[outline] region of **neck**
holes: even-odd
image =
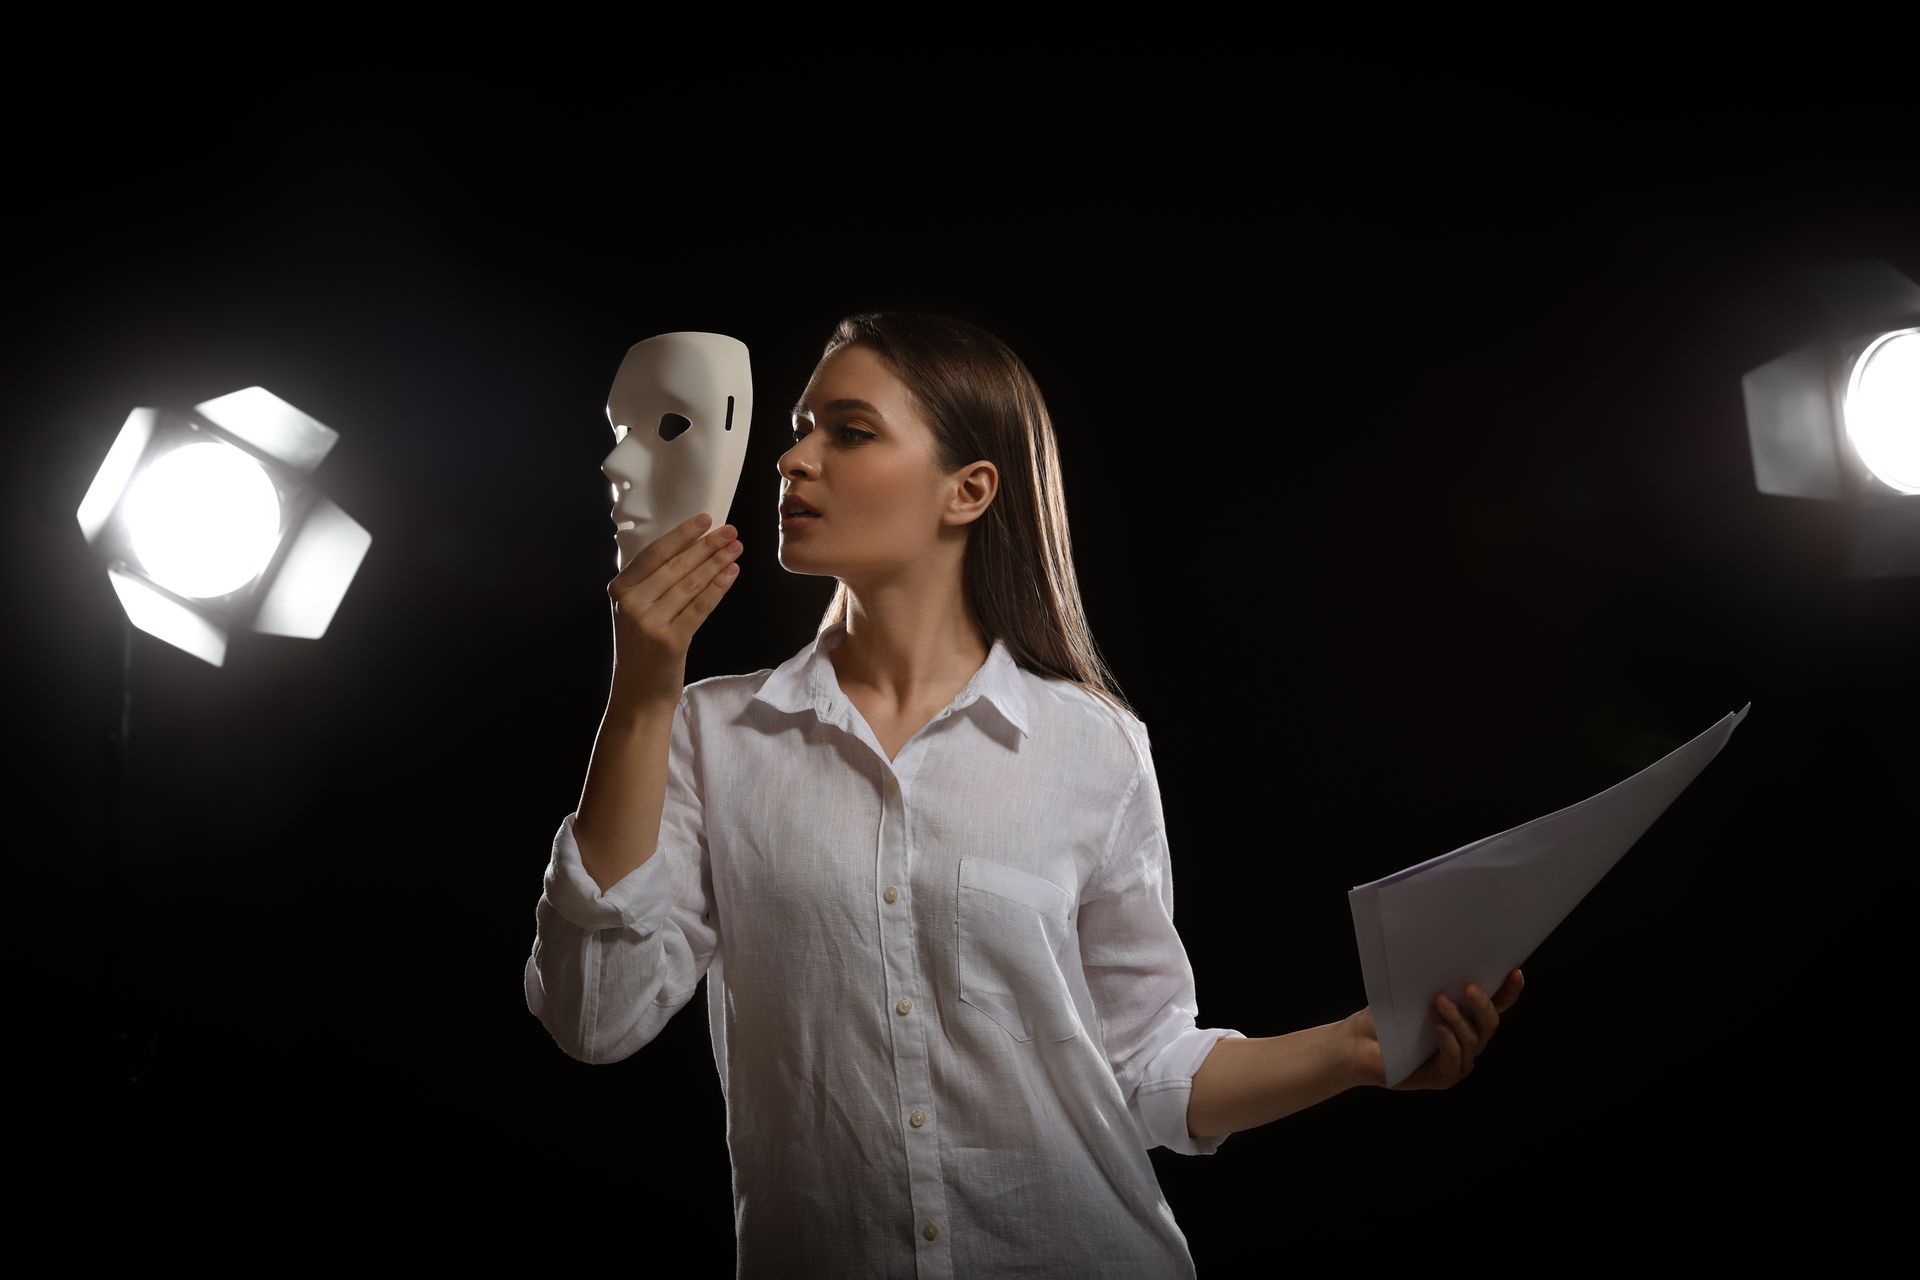
[[[948,701],[984,664],[992,648],[962,600],[956,598],[935,608],[920,611],[872,609],[850,593],[847,602],[846,635],[829,656],[842,687],[855,686],[872,693],[880,702],[900,709]]]

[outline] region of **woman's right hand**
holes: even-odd
[[[684,688],[685,662],[693,634],[707,618],[738,575],[737,558],[743,549],[733,525],[724,525],[703,537],[702,525],[711,515],[700,513],[651,542],[607,584],[613,616],[615,647],[612,701],[618,706],[633,709],[675,706]]]

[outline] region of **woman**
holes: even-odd
[[[1194,1264],[1147,1157],[1151,1146],[1210,1155],[1231,1131],[1264,1123],[1385,1074],[1369,1014],[1266,1040],[1199,1025],[1192,972],[1174,922],[1169,848],[1147,730],[1112,688],[1079,604],[1054,437],[1042,395],[1021,360],[992,334],[948,317],[881,312],[841,322],[794,411],[793,443],[779,460],[782,502],[816,514],[782,518],[781,566],[837,579],[817,637],[780,667],[683,683],[689,640],[736,577],[740,541],[695,519],[656,540],[610,584],[617,638],[614,686],[579,809],[560,824],[525,978],[528,1005],[571,1057],[616,1062],[646,1046],[707,976],[707,1014],[727,1109],[741,1276],[1190,1276]],[[1468,1012],[1436,1009],[1444,1049],[1403,1087],[1444,1087],[1464,1074],[1517,990],[1517,972],[1493,1002],[1469,988]]]

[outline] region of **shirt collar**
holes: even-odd
[[[849,706],[828,653],[844,640],[847,626],[843,617],[780,665],[766,679],[753,698],[788,712],[814,711],[824,720],[845,722]],[[1027,699],[1023,674],[1003,641],[996,638],[982,667],[956,697],[952,705],[957,711],[984,697],[1022,736],[1030,736]]]

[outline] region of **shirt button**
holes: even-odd
[[[897,1012],[903,1015],[909,1013],[912,1007],[911,999],[903,998],[896,1004]]]
[[[926,1239],[930,1241],[935,1239],[938,1233],[937,1227],[932,1223],[928,1222],[923,1229],[923,1234]]]
[[[924,1125],[925,1121],[924,1111],[916,1110],[911,1114],[910,1123],[915,1127],[920,1127]]]
[[[883,895],[886,903],[892,903],[896,901],[899,895],[897,887],[893,886],[888,886]]]

